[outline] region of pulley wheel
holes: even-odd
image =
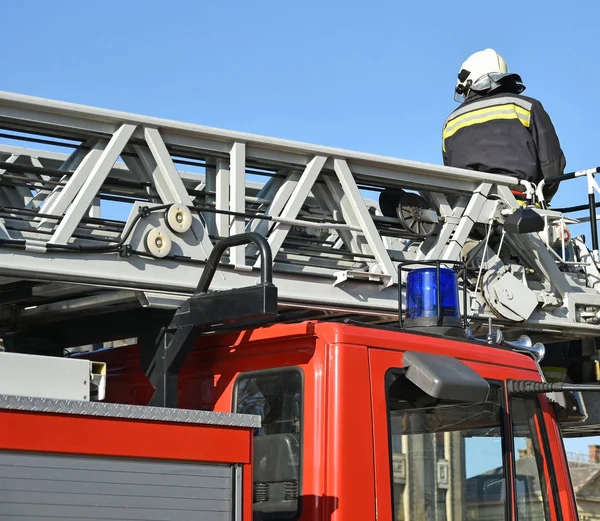
[[[171,249],[172,243],[171,239],[166,231],[161,228],[153,228],[147,233],[144,241],[147,252],[155,258],[163,258],[168,255]]]
[[[509,272],[509,268],[505,266],[497,270],[491,269],[484,273],[481,282],[481,290],[485,301],[494,315],[499,318],[509,320],[516,323],[523,322],[525,319],[506,306],[502,304],[501,300],[496,291],[495,283],[499,281],[505,273]]]
[[[192,224],[192,215],[189,209],[183,204],[176,203],[176,204],[171,205],[165,213],[165,220],[169,229],[175,233],[184,233],[188,231]]]
[[[380,193],[379,200],[379,205],[381,212],[383,216],[387,217],[398,218],[397,210],[400,199],[407,193],[400,189],[396,189],[386,188]]]
[[[434,211],[430,204],[424,198],[417,194],[413,193],[406,193],[399,198],[397,210],[397,215],[401,223],[406,230],[419,237],[423,238],[429,236],[435,231],[437,224],[424,219],[424,212],[429,212]]]

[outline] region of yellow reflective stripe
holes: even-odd
[[[449,115],[444,124],[445,126],[451,121],[461,115],[472,112],[481,108],[506,105],[507,104],[513,104],[528,110],[532,110],[533,104],[522,98],[515,96],[503,96],[501,97],[493,97],[489,99],[481,99],[477,101],[471,102],[457,109]]]
[[[530,117],[530,111],[514,103],[507,103],[503,104],[497,104],[466,112],[448,120],[445,128],[449,128],[458,123],[464,120],[495,112],[514,110],[527,117]]]
[[[453,126],[451,130],[446,129],[445,135],[445,139],[450,137],[456,133],[460,129],[473,125],[482,123],[493,120],[500,119],[519,119],[524,126],[528,128],[530,120],[515,112],[501,112],[503,113],[498,113],[471,119],[465,121],[460,124]]]
[[[484,108],[466,113],[448,122],[445,129],[445,135],[448,137],[455,133],[458,128],[464,128],[464,123],[470,120],[478,120],[484,117],[504,114],[512,114],[516,113],[525,126],[529,126],[530,115],[530,111],[513,104],[507,104],[505,105],[500,105]]]
[[[494,120],[505,119],[518,119],[525,127],[529,127],[531,115],[530,111],[514,104],[507,104],[488,107],[466,113],[459,116],[449,121],[443,130],[443,149],[445,153],[445,140],[452,136],[459,130],[472,125],[479,124]]]

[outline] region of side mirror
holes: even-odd
[[[455,358],[447,356],[410,351],[403,354],[403,364],[405,371],[405,377],[417,387],[430,397],[446,401],[463,402],[483,402],[487,400],[490,388],[488,382],[476,372]]]

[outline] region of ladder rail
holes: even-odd
[[[419,181],[417,177],[434,178],[443,187],[468,191],[484,180],[499,185],[519,185],[519,179],[513,176],[486,173],[399,159],[391,157],[311,144],[241,132],[231,131],[194,124],[132,114],[71,103],[0,91],[0,125],[11,125],[22,131],[32,131],[63,138],[84,139],[91,134],[105,138],[111,136],[124,124],[135,125],[137,129],[133,136],[138,140],[145,141],[142,128],[159,129],[162,141],[176,153],[212,153],[214,157],[228,158],[233,143],[245,143],[251,157],[257,162],[305,166],[318,154],[330,158],[343,157],[349,162],[354,174],[376,183],[394,181],[394,176],[399,174],[405,186],[413,184],[423,188],[426,179]],[[333,158],[325,166],[333,169]]]

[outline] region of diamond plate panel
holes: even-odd
[[[149,421],[215,425],[221,426],[258,428],[261,424],[260,417],[255,415],[240,414],[165,408],[107,403],[49,399],[4,395],[0,395],[0,409],[61,414],[120,418],[125,419],[136,419]]]

